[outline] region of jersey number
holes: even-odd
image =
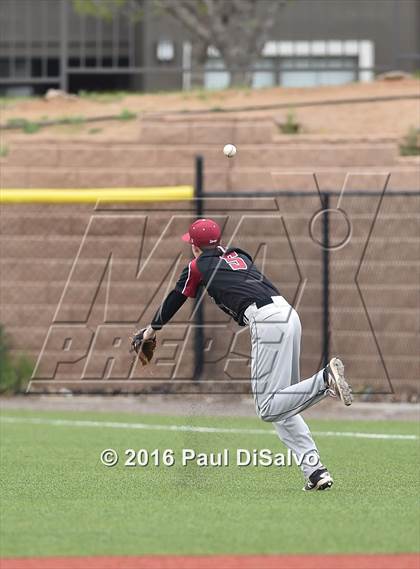
[[[226,254],[221,257],[228,263],[228,264],[232,270],[246,270],[247,266],[244,260],[240,257],[238,255],[236,252],[231,252],[233,253]]]

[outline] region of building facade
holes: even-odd
[[[112,18],[103,19],[81,14],[75,10],[73,0],[1,0],[0,5],[0,89],[2,93],[19,94],[41,93],[52,86],[75,92],[82,90],[134,90],[147,91],[188,89],[200,82],[206,88],[223,88],[229,85],[229,76],[217,51],[210,47],[202,69],[193,64],[194,41],[182,26],[167,15],[154,11],[153,0],[143,0],[143,17],[135,21],[123,13],[115,13]],[[276,85],[293,86],[309,86],[371,80],[378,73],[396,69],[413,72],[420,68],[420,0],[291,0],[279,5],[272,36],[265,46],[261,58],[252,72],[252,85],[257,88]]]

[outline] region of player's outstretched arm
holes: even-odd
[[[168,323],[189,297],[195,297],[196,293],[201,281],[201,276],[198,271],[194,259],[182,272],[174,289],[168,295],[155,314],[151,322],[147,327],[137,331],[130,339],[131,343],[131,349],[136,352],[143,365],[147,365],[151,361],[156,345],[156,331],[160,330],[166,323]]]
[[[184,268],[177,282],[175,287],[168,295],[157,311],[151,322],[150,327],[154,330],[159,330],[168,322],[169,322],[176,313],[183,305],[188,298],[195,298],[202,279],[197,267],[195,259],[190,262],[188,266]]]
[[[165,324],[169,322],[172,318],[187,300],[187,296],[186,296],[177,290],[173,289],[168,295],[159,308],[155,314],[149,327],[152,331],[160,330]]]
[[[177,290],[173,290],[166,298],[155,314],[150,325],[135,332],[130,338],[131,350],[135,351],[143,365],[147,365],[152,360],[154,352],[156,348],[156,331],[161,329],[175,314],[188,298]]]

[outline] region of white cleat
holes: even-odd
[[[344,366],[342,362],[339,358],[334,357],[330,361],[326,368],[326,378],[330,394],[334,397],[338,397],[347,406],[351,405],[353,400],[352,391],[350,386],[344,376]]]

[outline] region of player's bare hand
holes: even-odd
[[[149,326],[144,330],[143,335],[144,340],[148,340],[152,339],[156,337],[156,331],[150,326]]]

